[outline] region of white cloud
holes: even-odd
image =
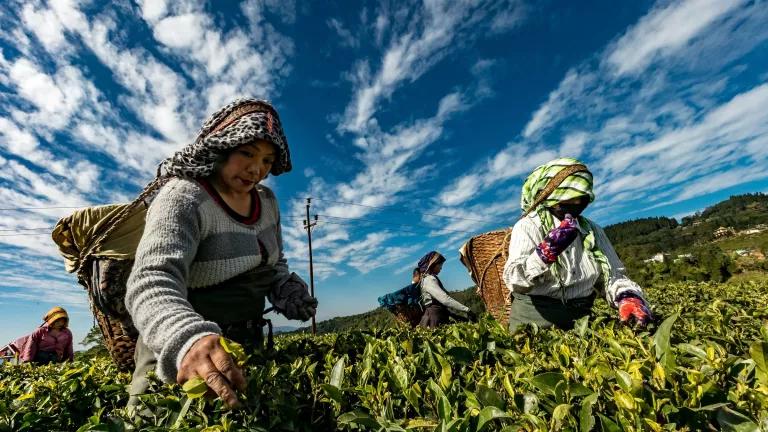
[[[687,0],[672,3],[663,7],[658,7],[642,19],[621,38],[617,41],[611,52],[607,54],[606,60],[615,70],[616,74],[621,75],[641,72],[657,58],[662,56],[669,55],[683,48],[692,39],[730,11],[744,4],[742,0],[725,1],[715,0]]]
[[[575,132],[566,136],[560,148],[559,154],[563,157],[568,157],[579,158],[589,137],[588,134],[581,132]]]
[[[522,141],[507,148],[458,178],[438,195],[440,205],[462,205],[495,188],[507,186],[510,179],[521,185],[524,174],[539,163],[566,154],[585,159],[595,174],[599,201],[593,206],[595,211],[613,204],[613,213],[634,200],[646,200],[647,206],[693,197],[735,184],[740,178],[747,181],[759,178],[759,170],[752,168],[763,164],[768,154],[766,147],[765,89],[760,85],[734,94],[736,87],[731,78],[737,68],[733,63],[768,39],[764,24],[768,11],[754,6],[743,6],[738,2],[691,2],[666,4],[653,10],[597,56],[570,68],[556,89],[551,92],[546,102],[536,109],[521,133]],[[537,151],[536,164],[527,156]],[[560,141],[556,154],[550,143]],[[653,63],[653,73],[641,73]],[[697,5],[702,7],[701,14],[691,12]],[[740,174],[725,175],[726,171]]]
[[[381,100],[389,98],[401,83],[414,81],[451,52],[455,41],[460,37],[466,43],[482,34],[482,28],[488,24],[486,18],[506,13],[509,9],[499,10],[499,2],[478,0],[467,2],[425,2],[423,11],[416,12],[414,21],[408,28],[407,32],[397,33],[382,56],[379,70],[372,76],[369,70],[369,64],[365,62],[360,63],[353,77],[356,88],[352,102],[347,106],[339,130],[360,133],[369,127]],[[506,25],[510,18],[502,18],[496,30],[510,30],[514,25]],[[380,16],[375,23],[383,28],[389,20]]]
[[[355,48],[359,47],[359,42],[349,29],[346,28],[341,21],[335,18],[330,18],[326,23],[329,28],[333,29],[338,37],[339,44],[344,47]]]
[[[65,43],[65,36],[63,26],[53,10],[48,10],[36,11],[30,3],[23,6],[22,17],[25,26],[33,31],[35,35],[46,48],[49,51],[59,50]]]

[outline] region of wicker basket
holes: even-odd
[[[124,304],[126,282],[133,264],[133,260],[120,260],[92,257],[91,265],[86,267],[92,271],[85,271],[80,281],[86,287],[92,311],[104,338],[104,342],[113,360],[120,370],[130,372],[135,369],[134,354],[138,333],[135,329]]]
[[[511,298],[508,290],[503,281],[503,270],[508,254],[509,242],[511,229],[505,229],[488,232],[471,238],[460,248],[461,260],[467,269],[477,288],[477,293],[482,299],[488,312],[498,321],[504,323],[508,322],[511,304]]]
[[[400,304],[395,306],[392,312],[395,316],[397,320],[403,323],[408,324],[411,328],[415,328],[420,322],[423,312],[419,306],[415,305],[410,305]]]

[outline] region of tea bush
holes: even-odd
[[[512,336],[498,323],[487,317],[476,324],[456,324],[434,331],[399,329],[356,331],[314,337],[302,334],[278,337],[274,352],[252,354],[246,364],[248,388],[241,396],[244,408],[229,411],[219,401],[202,398],[200,389],[184,389],[155,382],[150,393],[142,396],[143,409],[134,418],[125,413],[127,374],[119,374],[107,359],[41,367],[3,365],[0,371],[0,430],[181,430],[214,431],[330,430],[509,431],[559,430],[566,431],[688,431],[717,430],[748,431],[768,430],[768,283],[737,284],[676,284],[648,290],[659,322],[642,331],[621,325],[604,302],[597,303],[593,316],[579,322],[573,331],[530,329]]]

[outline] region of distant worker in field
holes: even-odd
[[[73,347],[73,336],[68,327],[69,319],[66,310],[61,307],[57,306],[49,310],[43,317],[43,324],[30,334],[15,341],[13,345],[19,349],[19,361],[40,364],[55,363],[74,360]]]
[[[125,303],[139,333],[135,356],[136,365],[130,387],[129,411],[139,406],[138,395],[145,393],[149,385],[146,374],[153,369],[163,381],[182,383],[199,376],[230,407],[240,405],[234,390],[245,390],[245,375],[219,343],[221,334],[252,349],[259,349],[263,343],[263,314],[266,297],[286,318],[306,321],[316,313],[317,300],[309,295],[306,283],[296,274],[290,272],[284,255],[278,202],[273,192],[261,183],[270,173],[276,176],[291,170],[289,149],[278,114],[268,102],[255,99],[240,99],[215,112],[204,124],[195,141],[161,164],[156,180],[147,187],[138,199],[157,193],[148,208],[144,231],[136,252],[135,262],[127,283]]]
[[[435,251],[431,251],[419,260],[418,267],[420,273],[419,282],[421,294],[421,301],[424,311],[419,325],[428,328],[435,328],[448,322],[450,310],[458,311],[471,321],[476,321],[477,317],[468,307],[455,300],[448,294],[438,276],[446,259],[439,253]],[[413,281],[417,281],[416,276]]]
[[[539,166],[527,178],[522,188],[521,205],[524,214],[512,229],[508,256],[503,273],[504,282],[514,298],[511,306],[509,328],[514,334],[523,324],[534,323],[543,328],[554,326],[566,329],[572,328],[576,320],[590,313],[597,292],[601,292],[612,307],[617,308],[620,320],[644,326],[653,318],[640,286],[628,278],[623,265],[602,228],[581,214],[594,199],[592,174],[582,162],[571,158],[560,158]]]

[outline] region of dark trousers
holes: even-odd
[[[520,330],[525,324],[534,323],[541,328],[549,328],[553,326],[564,329],[572,329],[576,320],[590,314],[595,297],[594,294],[588,297],[569,300],[564,303],[559,299],[543,296],[532,296],[515,293],[510,312],[509,327],[511,333],[513,334]]]
[[[429,328],[435,328],[441,325],[448,323],[449,316],[448,309],[441,304],[434,302],[427,306],[426,305],[424,312],[420,321],[419,326]]]
[[[59,360],[58,354],[56,352],[42,351],[37,351],[37,352],[32,362],[39,364],[46,364],[58,362]]]

